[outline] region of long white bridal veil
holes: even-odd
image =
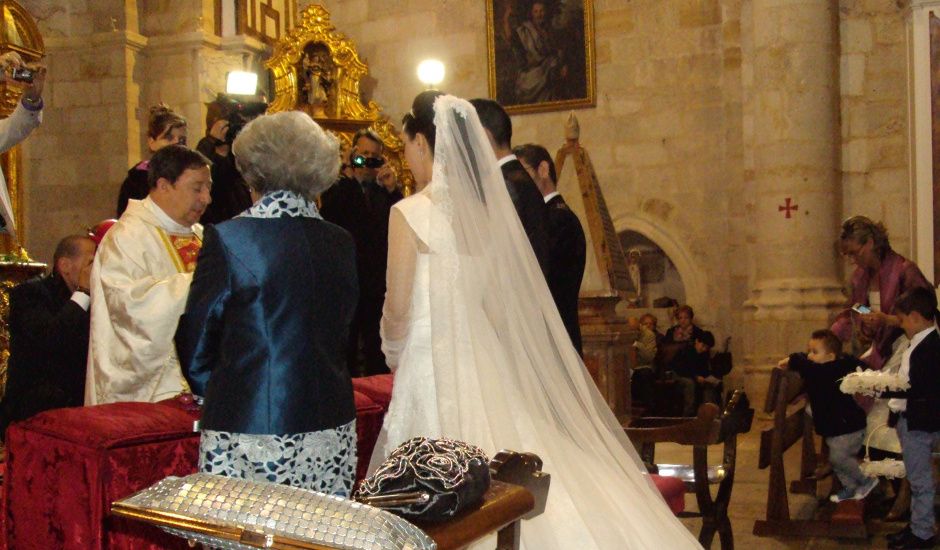
[[[526,523],[522,530],[524,544],[530,550],[548,548],[699,548],[697,541],[672,514],[649,479],[639,457],[595,385],[571,343],[510,198],[494,154],[471,103],[451,96],[441,96],[434,101],[436,137],[432,180],[426,191],[432,203],[428,235],[432,348],[435,387],[443,434],[455,434],[492,452],[503,448],[540,454],[552,479],[547,514]]]

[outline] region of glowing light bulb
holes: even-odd
[[[254,95],[257,90],[258,75],[256,73],[243,71],[230,71],[227,77],[226,93],[237,95]]]
[[[430,89],[433,89],[443,81],[445,74],[445,68],[443,63],[437,60],[429,59],[423,61],[418,65],[417,72],[419,80]]]

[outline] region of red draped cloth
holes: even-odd
[[[198,416],[173,400],[160,403],[120,403],[47,411],[20,423],[15,423],[8,429],[6,475],[3,487],[3,534],[6,547],[20,549],[130,550],[187,549],[187,542],[140,522],[109,516],[111,503],[153,484],[167,476],[185,476],[197,469],[199,434],[192,429]],[[390,398],[392,383],[391,376],[354,380],[357,420],[358,479],[364,477]]]
[[[7,471],[3,495],[8,548],[82,550],[108,548],[142,549],[187,548],[186,542],[147,525],[107,515],[111,503],[171,475],[187,475],[196,469],[199,436],[193,429],[194,415],[171,406],[146,403],[118,403],[96,406],[47,411],[23,422],[11,425],[7,432]]]
[[[7,459],[2,501],[3,541],[7,548],[19,550],[133,550],[188,549],[187,542],[143,523],[109,515],[111,503],[149,486],[168,476],[183,476],[197,471],[199,434],[193,430],[198,415],[174,399],[159,403],[118,403],[47,411],[22,422],[12,424],[7,432]],[[391,397],[392,375],[381,375],[353,380],[357,414],[357,479],[364,478]],[[655,481],[674,511],[682,511],[685,487],[680,480],[661,478]]]

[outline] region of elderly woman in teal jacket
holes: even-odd
[[[175,337],[182,369],[194,393],[204,396],[199,466],[204,472],[287,484],[341,496],[351,494],[356,463],[355,407],[351,382],[345,363],[345,341],[358,299],[354,244],[348,232],[321,219],[313,199],[336,179],[339,163],[338,142],[304,113],[289,112],[259,117],[243,128],[232,147],[255,204],[236,218],[207,228],[185,311]]]

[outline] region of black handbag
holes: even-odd
[[[394,450],[376,472],[362,482],[355,495],[356,500],[371,505],[412,520],[435,522],[451,518],[468,507],[480,502],[490,483],[489,459],[480,448],[463,442],[445,438],[435,439],[416,437],[404,443]]]
[[[729,337],[725,340],[724,351],[715,353],[711,359],[711,370],[713,375],[720,378],[730,373],[733,367],[732,353],[730,349],[730,344],[731,338]]]

